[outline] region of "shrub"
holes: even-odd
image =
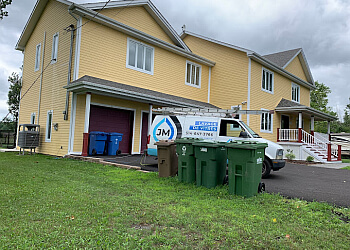
[[[294,160],[296,156],[295,155],[293,152],[293,150],[289,149],[285,150],[287,151],[287,154],[285,155],[288,160]]]
[[[313,162],[314,161],[314,157],[310,156],[309,155],[306,159],[307,162]]]

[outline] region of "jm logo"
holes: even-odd
[[[160,140],[159,139],[158,137],[161,137],[161,139],[166,139],[171,140],[174,138],[175,130],[174,132],[174,127],[171,123],[168,118],[164,118],[154,127],[153,134],[154,139],[156,142]]]
[[[170,136],[170,129],[167,130],[167,131],[164,129],[158,129],[156,135],[159,136]]]

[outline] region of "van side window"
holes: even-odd
[[[245,131],[239,124],[238,122],[230,120],[221,120],[219,136],[240,137],[239,136],[241,131]]]

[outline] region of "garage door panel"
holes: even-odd
[[[131,153],[132,138],[133,116],[133,111],[104,107],[93,105],[91,105],[90,114],[90,119],[89,132],[93,131],[112,132],[123,133],[123,138],[119,145],[120,150],[124,153]]]

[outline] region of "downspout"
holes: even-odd
[[[68,70],[67,85],[69,85],[71,81],[72,60],[73,48],[74,33],[75,29],[73,24],[71,24],[66,30],[71,32],[70,50],[69,61]],[[66,100],[64,114],[64,120],[68,120],[68,116],[69,100],[69,96],[70,94],[68,90],[66,92]]]
[[[41,69],[40,84],[39,91],[38,106],[37,123],[39,125],[40,110],[41,100],[42,86],[43,78],[43,74],[44,58],[45,50],[46,36],[46,32],[45,30],[44,34],[42,50],[42,60]]]
[[[247,105],[247,110],[250,110],[251,94],[251,58],[249,58],[248,71],[248,88]],[[249,126],[250,121],[250,117],[248,113],[247,115],[247,125]]]
[[[211,73],[212,67],[209,67],[209,71],[208,82],[208,96],[207,103],[210,103],[210,94],[211,80]]]

